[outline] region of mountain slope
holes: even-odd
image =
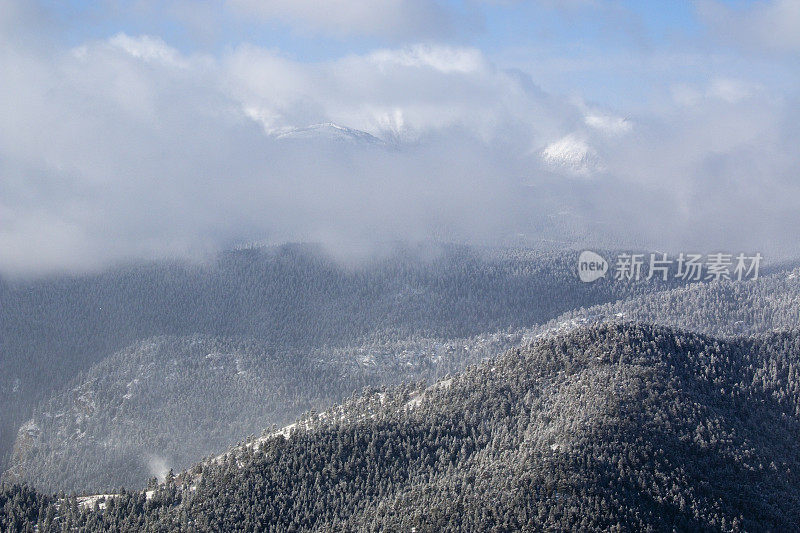
[[[37,406],[31,419],[20,427],[4,481],[24,481],[46,491],[73,491],[112,492],[120,487],[143,487],[152,476],[163,477],[168,469],[185,469],[200,457],[219,452],[243,437],[275,424],[286,425],[307,411],[324,409],[364,387],[434,377],[461,370],[468,364],[496,354],[522,341],[518,334],[498,334],[446,341],[423,340],[379,343],[344,348],[289,352],[257,342],[204,336],[182,337],[155,337],[121,350],[78,377],[70,388]]]
[[[572,310],[550,322],[546,327],[553,327],[572,320],[585,321],[605,321],[621,317],[628,321],[657,324],[720,337],[755,335],[800,327],[800,268],[780,269],[754,280],[706,282],[640,295],[610,303],[601,304],[585,309]]]
[[[534,530],[651,530],[794,531],[800,519],[800,334],[784,333],[756,339],[724,341],[655,326],[599,325],[541,338],[528,348],[513,351],[429,388],[404,385],[356,398],[302,423],[287,437],[277,435],[256,446],[237,447],[221,460],[200,465],[161,486],[147,498],[143,492],[115,495],[96,510],[67,505],[58,525],[117,530],[156,529],[253,531],[268,527],[281,530],[413,530],[419,531]],[[48,514],[48,501],[41,496],[11,510],[12,515]],[[11,487],[5,491],[14,496],[20,489]]]
[[[207,264],[160,263],[122,267],[97,274],[32,281],[0,281],[0,406],[0,467],[4,467],[19,427],[31,418],[33,407],[65,389],[79,374],[118,351],[154,336],[190,337],[194,335],[255,340],[288,351],[361,345],[365,339],[400,340],[416,336],[450,339],[539,324],[575,307],[584,307],[660,288],[656,284],[581,283],[574,274],[575,252],[535,252],[524,250],[492,250],[443,245],[393,248],[384,256],[355,265],[342,265],[313,245],[289,245],[278,247],[240,250],[223,254]]]
[[[150,476],[163,475],[169,467],[187,466],[192,459],[226,447],[235,439],[274,423],[288,423],[301,413],[318,405],[331,402],[369,383],[369,378],[355,365],[348,366],[290,357],[262,343],[195,336],[191,337],[156,337],[136,344],[111,356],[80,377],[75,385],[36,408],[33,418],[20,429],[5,480],[25,480],[47,491],[84,489],[99,491],[112,491],[121,486],[143,486]]]

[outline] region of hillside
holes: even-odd
[[[186,469],[200,457],[221,451],[248,434],[259,433],[267,426],[288,424],[307,411],[325,409],[367,386],[431,379],[462,370],[469,364],[493,356],[521,342],[520,334],[497,334],[445,341],[426,339],[374,343],[350,347],[288,352],[262,343],[201,336],[152,338],[120,351],[80,375],[69,388],[35,407],[33,417],[19,429],[9,466],[2,479],[9,481],[24,481],[44,491],[112,492],[121,487],[143,487],[152,476],[163,478],[168,469]]]
[[[731,337],[755,335],[800,327],[800,268],[776,268],[770,273],[755,280],[706,282],[693,284],[636,296],[614,302],[601,304],[585,309],[574,309],[549,322],[544,329],[552,328],[571,321],[586,322],[599,322],[621,318],[627,321],[662,325],[720,337]]]
[[[2,479],[28,482],[45,491],[113,492],[121,486],[142,488],[149,477],[188,467],[200,457],[218,452],[246,435],[260,432],[265,427],[288,424],[308,410],[322,411],[364,387],[394,384],[402,381],[431,380],[454,373],[545,333],[561,332],[586,324],[610,321],[630,321],[659,324],[722,337],[800,328],[800,281],[797,270],[778,269],[760,279],[736,283],[702,283],[652,293],[569,312],[547,324],[464,338],[444,339],[417,337],[395,340],[382,334],[349,346],[302,349],[289,349],[219,337],[152,338],[118,352],[77,377],[70,387],[39,404],[18,431],[8,469]]]
[[[6,464],[19,428],[31,418],[34,407],[77,385],[76,377],[113,354],[151,338],[161,336],[190,337],[197,335],[259,342],[287,352],[361,345],[365,342],[401,341],[421,336],[439,339],[466,337],[542,323],[574,308],[589,306],[663,288],[663,284],[602,282],[584,285],[575,276],[576,253],[474,248],[451,245],[394,246],[375,258],[352,264],[340,263],[314,245],[287,245],[230,251],[205,264],[159,263],[121,267],[94,274],[27,281],[0,281],[0,406],[0,470]]]
[[[252,531],[267,527],[294,531],[391,530],[442,531],[509,530],[592,530],[793,531],[800,522],[800,337],[797,332],[726,341],[651,325],[598,325],[540,338],[525,349],[516,349],[430,387],[406,385],[355,397],[341,406],[310,417],[287,435],[275,435],[254,446],[238,446],[218,462],[208,462],[169,480],[149,496],[138,492],[116,495],[94,508],[60,504],[58,514],[49,499],[7,485],[5,523],[37,516],[61,526],[76,525],[89,530],[213,530]]]

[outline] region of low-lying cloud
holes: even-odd
[[[786,232],[800,221],[797,101],[740,80],[723,79],[675,87],[674,100],[656,115],[630,117],[579,101],[546,94],[523,72],[499,68],[477,49],[434,44],[389,48],[318,63],[297,62],[275,51],[245,44],[216,55],[185,55],[155,36],[118,35],[67,49],[36,45],[5,31],[0,49],[0,273],[25,275],[64,270],[80,271],[132,259],[199,255],[241,242],[303,240],[337,243],[438,239],[477,242],[514,242],[539,239],[612,239],[655,247],[762,250],[792,247],[799,240]],[[296,129],[325,123],[308,134],[291,135]],[[365,142],[358,132],[367,132],[382,142]]]
[[[776,53],[785,53],[800,54],[800,3],[796,0],[776,0],[753,2],[738,6],[731,6],[716,0],[702,0],[698,5],[701,16],[710,25],[717,35],[728,42],[741,47]]]

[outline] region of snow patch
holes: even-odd
[[[366,132],[338,125],[331,122],[315,124],[306,127],[289,129],[275,135],[275,138],[279,140],[300,140],[323,141],[352,144],[373,145],[381,145],[386,144],[382,140]]]
[[[99,501],[98,506],[99,509],[106,509],[107,500],[119,496],[115,494],[97,494],[95,495],[85,496],[77,498],[77,503],[80,508],[93,508],[95,503]]]
[[[600,159],[596,151],[584,140],[576,135],[570,134],[548,145],[542,150],[540,157],[544,164],[552,170],[556,172],[578,177],[588,178],[603,169]]]

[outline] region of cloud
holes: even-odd
[[[91,269],[127,259],[196,254],[248,240],[382,240],[441,237],[480,239],[505,230],[504,209],[513,200],[514,181],[526,170],[523,162],[509,161],[506,149],[555,134],[566,119],[510,76],[495,70],[475,50],[428,47],[381,51],[320,64],[299,64],[266,50],[243,45],[220,58],[184,55],[153,37],[119,35],[69,50],[34,51],[11,44],[0,58],[0,69],[9,74],[0,81],[0,116],[7,127],[0,132],[0,250],[0,271],[17,273]],[[399,148],[329,145],[322,139],[286,144],[275,133],[322,122],[342,124],[404,144]],[[505,139],[502,148],[477,138],[481,135],[493,141]],[[442,63],[453,57],[457,69]]]
[[[121,261],[177,256],[194,257],[245,241],[317,240],[354,250],[352,243],[431,239],[498,243],[516,235],[574,240],[574,223],[553,227],[553,213],[573,212],[593,241],[639,243],[660,248],[676,247],[766,251],[799,244],[785,229],[800,223],[800,191],[795,171],[799,162],[797,100],[732,77],[713,79],[706,84],[685,84],[699,98],[670,104],[657,113],[621,117],[618,112],[544,93],[524,72],[501,69],[476,48],[428,45],[386,48],[311,64],[297,61],[276,51],[245,44],[214,55],[182,53],[157,37],[120,34],[66,49],[5,33],[0,36],[0,208],[0,273],[25,275],[56,271],[97,269]],[[385,142],[366,142],[361,130]]]
[[[611,114],[593,110],[586,114],[584,120],[587,126],[611,135],[621,135],[630,132],[633,127],[632,122],[628,119]]]
[[[706,87],[700,87],[688,84],[678,84],[671,88],[673,98],[678,104],[690,106],[714,100],[735,104],[739,102],[753,97],[764,90],[759,84],[742,80],[727,78],[715,78],[708,83]]]
[[[260,121],[267,132],[280,132],[287,128],[322,122],[332,122],[363,130],[380,137],[408,141],[454,128],[463,129],[486,140],[503,136],[510,142],[543,141],[563,130],[565,124],[581,121],[579,111],[565,102],[542,95],[515,74],[498,70],[476,49],[436,46],[415,46],[398,49],[383,49],[360,56],[349,56],[325,63],[301,64],[287,59],[274,52],[251,46],[242,46],[223,59],[223,67],[233,97],[242,103],[250,116]]]
[[[800,52],[800,0],[763,0],[739,7],[732,7],[715,0],[706,0],[698,4],[698,11],[701,17],[718,36],[737,46],[744,46],[766,51],[795,54]]]

